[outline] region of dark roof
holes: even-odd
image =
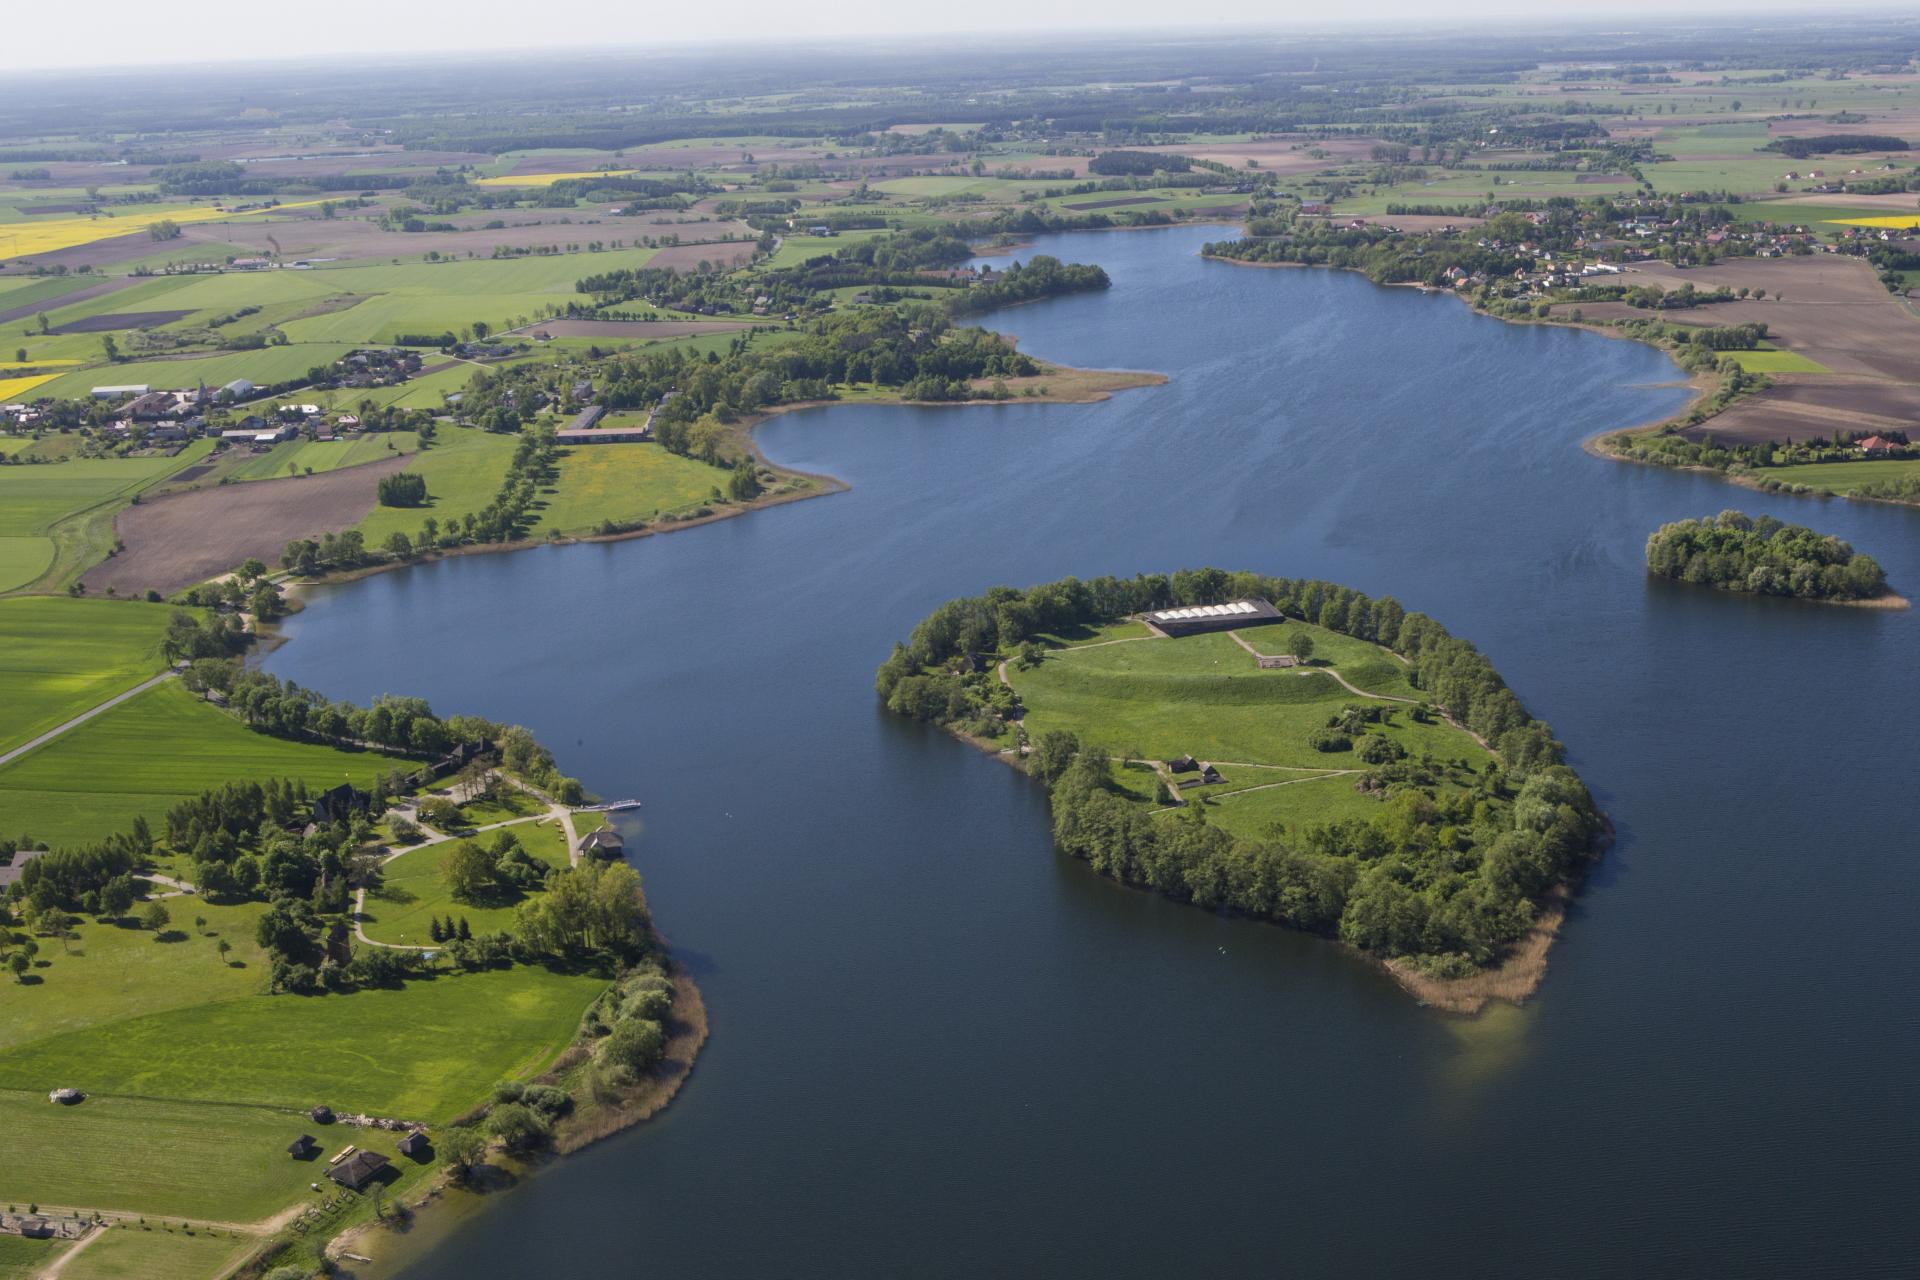
[[[371,797],[368,793],[357,790],[349,784],[342,783],[322,793],[313,800],[313,815],[316,821],[328,823],[346,820],[357,813],[365,813],[368,809]]]
[[[1199,768],[1198,762],[1189,754],[1168,763],[1170,771],[1177,773],[1192,772]]]
[[[310,1118],[319,1123],[333,1123],[334,1115],[330,1107],[323,1104],[312,1108],[309,1113]]]
[[[343,1186],[358,1191],[390,1164],[388,1158],[378,1153],[362,1149],[356,1151],[328,1169],[328,1177]]]
[[[591,832],[581,840],[580,846],[583,851],[601,851],[624,852],[624,840],[617,831],[609,827]]]
[[[398,1144],[400,1154],[411,1157],[425,1154],[430,1148],[430,1142],[426,1135],[423,1131],[415,1130],[406,1135]]]
[[[300,1158],[313,1152],[316,1147],[316,1140],[310,1135],[303,1134],[288,1146],[288,1153]]]

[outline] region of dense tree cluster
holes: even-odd
[[[427,488],[424,476],[418,473],[404,471],[381,477],[376,490],[380,505],[394,507],[421,507],[427,502]]]
[[[1815,599],[1860,600],[1883,595],[1887,589],[1884,571],[1872,557],[1858,553],[1845,541],[1766,516],[1756,517],[1729,510],[1709,519],[1687,520],[1666,524],[1649,537],[1645,551],[1649,570],[1660,576],[1737,592]]]
[[[1393,649],[1410,659],[1409,680],[1450,717],[1494,746],[1500,763],[1463,788],[1437,789],[1444,766],[1399,759],[1396,751],[1373,748],[1361,789],[1383,798],[1380,815],[1250,842],[1205,824],[1203,805],[1174,822],[1155,818],[1115,783],[1105,754],[1067,734],[1046,734],[1033,751],[1032,770],[1051,785],[1056,843],[1110,876],[1208,906],[1226,907],[1339,937],[1380,954],[1413,956],[1438,973],[1461,973],[1487,964],[1527,928],[1538,895],[1566,878],[1597,839],[1602,824],[1579,778],[1559,763],[1562,749],[1546,726],[1529,715],[1480,652],[1424,615],[1328,582],[1202,569],[1124,579],[1063,580],[1024,590],[1000,588],[942,605],[881,666],[875,686],[892,710],[932,722],[986,730],[1010,709],[1011,696],[976,656],[1009,653],[1031,638],[1161,608],[1263,596],[1287,615]],[[1327,726],[1328,750],[1370,745],[1369,707],[1344,708]]]

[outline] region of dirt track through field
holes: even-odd
[[[403,469],[411,458],[402,456],[314,475],[220,485],[167,495],[128,507],[116,520],[116,533],[124,549],[83,576],[89,591],[99,593],[111,585],[119,595],[137,595],[150,589],[168,593],[213,577],[252,557],[276,565],[287,541],[346,530],[374,508],[379,478]]]

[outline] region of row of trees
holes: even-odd
[[[1766,516],[1756,518],[1730,509],[1712,518],[1667,523],[1649,537],[1646,547],[1648,570],[1660,576],[1737,592],[1816,599],[1860,600],[1878,597],[1887,591],[1884,569],[1871,557],[1854,551],[1846,541]]]

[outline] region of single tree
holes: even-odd
[[[167,928],[171,920],[170,913],[164,904],[158,901],[150,901],[140,913],[140,919],[143,926],[149,930],[157,933]]]

